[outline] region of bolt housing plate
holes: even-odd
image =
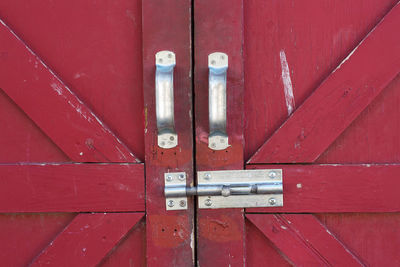
[[[164,176],[165,186],[168,187],[186,186],[186,173],[184,172],[177,172],[173,173],[165,173]],[[167,198],[166,199],[166,210],[185,210],[187,209],[188,201],[187,197],[169,197]]]
[[[278,184],[282,184],[282,169],[269,169],[263,170],[257,169],[259,170],[240,170],[218,171],[201,171],[197,172],[198,185],[205,185],[224,184],[228,185],[241,184],[254,184],[275,182]],[[260,207],[278,207],[283,206],[283,194],[252,194],[248,195],[213,196],[198,196],[198,207],[202,209],[239,208]]]

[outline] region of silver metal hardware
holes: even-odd
[[[216,52],[208,55],[209,79],[209,130],[208,147],[214,150],[222,150],[229,147],[228,137],[226,131],[226,122],[227,118],[226,111],[226,86],[228,63],[228,55],[220,52]]]
[[[164,193],[166,197],[166,204],[167,210],[186,209],[187,205],[182,206],[170,205],[170,200],[176,203],[187,202],[187,196],[198,196],[198,202],[199,208],[235,208],[258,207],[274,207],[283,206],[283,196],[282,173],[282,169],[264,170],[256,170],[211,171],[197,173],[198,185],[195,187],[186,187],[186,174],[183,181],[180,177],[183,173],[165,173],[165,184]],[[169,181],[168,177],[173,177]]]
[[[178,172],[176,173],[165,173],[164,176],[165,183],[165,187],[164,191],[169,193],[168,194],[172,196],[166,198],[166,210],[182,210],[187,209],[187,198],[184,192],[186,192],[186,172]]]
[[[174,53],[170,51],[161,51],[156,54],[156,75],[155,80],[156,90],[156,114],[158,134],[158,146],[166,149],[176,147],[178,143],[178,137],[175,131],[174,122],[174,105],[173,72],[176,62]]]

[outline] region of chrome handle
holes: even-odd
[[[224,53],[216,52],[208,55],[209,79],[209,130],[208,147],[214,150],[221,150],[225,149],[229,146],[227,133],[226,132],[226,86],[228,63],[228,56]]]
[[[174,53],[170,51],[161,51],[156,54],[156,74],[155,81],[156,89],[155,87],[156,99],[156,113],[158,136],[158,146],[165,149],[177,146],[178,140],[174,125],[174,105],[173,72],[176,62]]]

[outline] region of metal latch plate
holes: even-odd
[[[261,170],[240,170],[218,171],[202,171],[197,173],[198,183],[199,186],[215,185],[215,184],[232,185],[248,184],[250,185],[272,183],[282,186],[282,169],[267,169]],[[204,209],[235,208],[266,207],[276,207],[283,206],[283,193],[279,194],[255,194],[243,195],[217,196],[198,196],[198,204],[199,208]]]
[[[185,188],[186,186],[186,173],[184,172],[177,172],[173,173],[165,173],[164,176],[165,183],[165,187],[176,188]],[[172,197],[166,198],[166,210],[186,210],[187,208],[187,197],[183,196],[181,197]]]

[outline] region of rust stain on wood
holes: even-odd
[[[229,217],[225,215],[221,215],[219,219],[211,218],[207,217],[203,218],[200,218],[199,223],[199,227],[200,235],[204,238],[217,242],[226,242],[238,240],[242,238],[240,229],[237,223]]]

